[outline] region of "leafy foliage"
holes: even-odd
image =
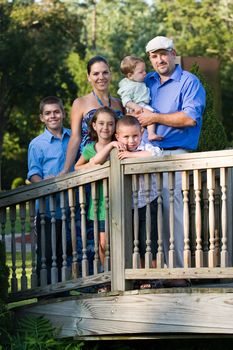
[[[156,10],[156,20],[159,24],[156,35],[166,35],[173,38],[178,55],[183,56],[193,56],[214,57],[219,59],[221,67],[220,74],[222,97],[223,118],[229,140],[233,138],[232,120],[233,116],[232,99],[233,74],[232,49],[232,44],[233,28],[232,24],[233,2],[228,0],[205,0],[201,1],[179,0],[154,0],[153,3]]]
[[[232,49],[232,40],[233,28],[232,24],[233,2],[229,0],[205,0],[201,1],[179,0],[111,0],[16,0],[12,1],[0,0],[0,23],[1,27],[0,40],[1,53],[0,58],[0,158],[2,158],[4,172],[3,176],[4,188],[9,189],[13,178],[21,176],[25,179],[27,168],[26,161],[27,147],[31,139],[41,132],[41,124],[38,117],[38,105],[40,100],[47,95],[57,95],[63,99],[68,113],[74,99],[88,92],[90,88],[86,79],[86,62],[92,55],[99,54],[106,56],[112,69],[112,79],[111,94],[116,95],[118,81],[121,79],[119,66],[122,58],[129,54],[141,55],[148,63],[144,45],[155,35],[165,35],[173,37],[178,56],[198,56],[217,57],[221,63],[220,73],[222,96],[223,121],[229,140],[233,139],[232,120],[233,116],[232,101],[233,78]]]
[[[56,95],[62,98],[70,105],[76,96],[77,88],[72,79],[65,62],[71,50],[84,51],[84,45],[79,41],[82,24],[82,19],[79,15],[71,13],[62,2],[54,0],[44,0],[39,2],[29,1],[15,1],[11,2],[0,0],[0,7],[1,16],[0,21],[1,28],[0,41],[1,52],[0,59],[0,164],[2,155],[8,159],[16,159],[21,154],[26,155],[28,143],[41,130],[41,124],[38,117],[38,108],[39,102],[45,95]],[[10,171],[16,177],[14,165]],[[7,133],[12,135],[12,139],[6,138]],[[2,151],[3,139],[5,143]],[[12,148],[13,152],[6,152]],[[11,142],[13,138],[15,142]]]
[[[5,305],[4,301],[5,301],[7,297],[8,285],[9,270],[6,264],[6,259],[4,246],[2,241],[0,241],[0,294],[0,344],[4,343],[6,338],[8,334],[6,330],[10,328],[11,321],[10,323],[10,315]]]
[[[22,177],[18,177],[14,179],[11,186],[11,189],[15,189],[23,185],[25,185],[25,183]]]
[[[80,341],[79,343],[65,340],[60,340],[57,338],[58,334],[58,330],[54,329],[49,320],[48,320],[42,316],[37,317],[33,316],[27,316],[17,322],[15,335],[9,337],[9,343],[8,347],[12,350],[50,350],[54,349],[59,350],[82,350],[84,343]]]
[[[203,122],[198,148],[199,151],[208,151],[221,150],[227,148],[227,139],[225,131],[222,123],[216,115],[214,107],[213,93],[212,89],[204,77],[200,72],[198,64],[194,64],[190,71],[198,77],[202,83],[205,89],[206,93],[206,106],[203,117]]]
[[[6,265],[6,258],[4,245],[2,241],[0,239],[0,287],[1,285],[0,292],[0,299],[5,300],[7,296],[8,285],[9,269]]]

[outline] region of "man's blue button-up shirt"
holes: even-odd
[[[165,82],[161,84],[159,76],[157,72],[148,73],[145,79],[145,83],[149,87],[151,99],[150,104],[157,113],[168,114],[182,111],[197,122],[194,127],[187,127],[175,128],[160,124],[156,124],[156,133],[164,138],[160,141],[153,141],[152,143],[162,148],[166,148],[177,147],[189,150],[194,150],[197,148],[202,122],[202,116],[205,106],[205,91],[199,79],[195,75],[183,70],[178,64],[170,78]],[[144,133],[144,139],[147,140],[147,133]]]

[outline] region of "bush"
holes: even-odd
[[[22,177],[18,177],[13,180],[11,185],[11,189],[15,189],[19,187],[24,185],[25,183],[23,178]]]
[[[191,68],[190,72],[196,75],[202,83],[205,89],[206,93],[206,107],[203,116],[203,123],[198,147],[198,151],[202,152],[203,151],[208,151],[221,150],[227,148],[228,144],[226,133],[223,125],[221,121],[215,112],[214,108],[213,91],[211,87],[207,82],[203,75],[200,72],[199,67],[196,62]]]
[[[5,304],[5,301],[7,297],[8,291],[8,287],[9,269],[6,265],[6,259],[4,246],[1,240],[0,243],[0,344],[5,344],[6,340],[8,336],[8,329],[10,329],[11,322],[10,319],[10,315]]]
[[[9,273],[9,269],[6,265],[6,256],[4,246],[2,241],[0,241],[0,287],[1,285],[0,292],[0,299],[5,300],[6,300],[7,295],[8,291],[8,283]]]

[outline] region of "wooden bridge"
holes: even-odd
[[[11,247],[6,258],[11,269],[9,297],[9,302],[29,299],[34,301],[23,307],[15,308],[16,318],[25,314],[44,315],[61,329],[60,337],[75,337],[79,339],[126,339],[211,335],[233,335],[233,298],[232,225],[233,209],[232,205],[233,191],[233,150],[212,152],[194,153],[154,158],[118,160],[114,150],[111,155],[111,160],[100,166],[47,180],[0,194],[1,239],[5,244],[6,238],[11,237]],[[184,242],[184,267],[176,267],[176,259],[174,247],[174,210],[175,172],[179,172],[182,177]],[[147,232],[145,262],[145,268],[141,268],[138,235],[138,210],[137,206],[138,178],[144,176],[147,201]],[[152,268],[151,238],[149,229],[151,220],[149,191],[152,174],[156,176],[158,196],[158,210],[157,214],[158,234],[157,268]],[[105,222],[106,236],[105,266],[101,268],[98,251],[98,230],[97,217],[98,203],[97,190],[100,180],[103,182],[106,218]],[[168,173],[170,208],[169,222],[170,230],[169,261],[165,262],[163,248],[163,198],[162,193],[164,173]],[[91,184],[91,192],[95,211],[93,261],[88,261],[86,191],[87,184]],[[52,253],[51,284],[47,284],[47,274],[44,243],[45,239],[45,225],[46,201],[50,202],[50,209],[52,233]],[[176,280],[191,279],[191,286],[183,288],[163,288],[142,290],[135,288],[135,281],[148,280]],[[62,266],[61,281],[58,281],[58,269],[56,263],[56,199],[59,195],[62,218]],[[42,264],[38,279],[36,268],[37,260],[36,256],[37,248],[35,225],[36,208],[39,201],[40,212]],[[71,229],[72,254],[69,258],[66,253],[67,241],[67,226]],[[98,294],[96,288],[103,283],[111,283],[111,292]],[[81,230],[82,254],[77,249],[77,224]],[[29,250],[26,251],[28,232],[30,236]],[[134,201],[134,217],[132,221],[132,197]],[[80,220],[77,220],[77,210],[80,211]],[[20,249],[17,248],[20,233]]]

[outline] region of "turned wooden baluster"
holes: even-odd
[[[61,279],[62,281],[66,281],[69,277],[68,269],[67,264],[67,238],[66,221],[67,217],[66,216],[66,193],[67,192],[64,191],[60,192],[60,206],[61,210],[62,228],[62,260]]]
[[[32,262],[31,279],[31,287],[33,288],[37,286],[38,284],[37,276],[36,271],[36,237],[35,218],[36,215],[35,210],[35,200],[30,200],[29,203],[29,207],[30,225],[30,229],[31,249],[31,258]]]
[[[182,181],[183,201],[183,217],[184,237],[184,267],[190,267],[191,265],[191,253],[190,249],[189,230],[189,197],[188,199],[189,191],[189,172],[187,171],[183,171],[182,174]]]
[[[110,253],[109,234],[109,196],[108,183],[108,179],[104,179],[103,182],[103,189],[105,208],[105,233],[106,239],[105,256],[104,271],[110,271]]]
[[[201,174],[199,170],[195,170],[193,171],[194,181],[195,201],[196,206],[195,217],[195,223],[196,241],[195,262],[195,266],[198,267],[203,267],[203,252],[202,247],[201,228],[202,228],[201,213]]]
[[[191,233],[191,266],[195,266],[195,256],[196,246],[195,221],[195,197],[194,193],[193,182],[190,186],[190,192],[189,190],[190,196],[189,194],[190,204],[190,217],[191,223],[190,227]]]
[[[73,189],[68,189],[68,198],[70,211],[71,225],[71,230],[72,250],[72,276],[73,278],[77,278],[78,276],[78,270],[77,251],[77,246],[76,229],[75,214],[76,210],[75,205],[76,200],[75,199],[75,193]]]
[[[51,277],[51,283],[54,284],[58,282],[58,277],[57,258],[57,253],[56,248],[57,244],[56,233],[56,200],[55,195],[50,195],[49,198],[51,218],[51,238],[52,258]]]
[[[81,217],[81,227],[82,247],[82,276],[84,277],[88,276],[89,269],[88,265],[87,252],[87,241],[86,222],[86,199],[85,186],[80,186],[79,189],[79,198]]]
[[[170,241],[169,252],[169,266],[170,268],[174,268],[176,266],[175,259],[174,232],[174,195],[175,177],[175,173],[173,172],[169,172],[168,175],[169,198],[169,222],[170,234],[170,238],[169,243]]]
[[[27,289],[27,285],[26,266],[26,247],[25,230],[26,212],[26,203],[21,203],[20,206],[20,211],[21,229],[21,253],[22,265],[21,284],[21,290],[25,290]]]
[[[47,285],[47,270],[46,265],[45,246],[45,203],[45,197],[43,197],[39,199],[39,205],[40,217],[41,235],[41,261],[40,280],[40,285],[43,286]]]
[[[144,177],[145,188],[146,204],[146,245],[145,264],[145,268],[149,268],[152,266],[152,262],[151,243],[151,218],[150,199],[150,182],[151,184],[150,178],[150,174],[145,174]]]
[[[209,197],[209,241],[210,245],[209,247],[208,262],[208,266],[211,267],[215,267],[215,239],[214,234],[215,226],[215,222],[214,201],[214,195],[215,177],[215,173],[214,169],[207,169],[207,186]]]
[[[10,213],[11,231],[11,245],[12,263],[12,269],[11,286],[11,290],[13,293],[18,291],[18,284],[16,272],[16,249],[15,230],[16,212],[16,208],[15,206],[11,206],[10,209]]]
[[[91,194],[93,203],[94,215],[94,261],[93,265],[94,269],[94,274],[97,274],[99,270],[100,265],[99,254],[99,244],[98,225],[98,190],[96,182],[92,182],[94,183],[91,183]]]
[[[222,234],[222,240],[221,259],[221,267],[228,267],[228,259],[227,238],[227,189],[228,169],[226,168],[221,168],[220,171],[220,183],[222,195],[222,209],[221,216],[222,228],[221,226]]]
[[[164,266],[164,261],[163,242],[163,233],[162,235],[163,229],[163,221],[162,206],[163,202],[162,197],[163,177],[163,173],[158,173],[156,174],[157,194],[158,194],[157,201],[157,218],[158,238],[158,251],[156,256],[157,266],[159,268],[163,268]]]
[[[1,230],[1,237],[4,248],[6,248],[5,236],[5,232],[6,218],[6,209],[5,207],[0,209],[0,214]]]
[[[203,184],[203,200],[204,204],[203,215],[203,228],[204,232],[203,237],[204,235],[203,244],[203,254],[204,266],[207,267],[208,265],[208,260],[209,242],[209,205],[208,196],[207,185],[206,180]]]
[[[217,177],[216,176],[215,183],[214,204],[215,206],[215,252],[216,262],[216,266],[220,266],[220,211],[220,199],[221,197],[219,180],[221,180]]]
[[[138,175],[132,175],[132,190],[133,196],[134,214],[134,218],[133,216],[134,224],[133,232],[134,234],[134,243],[133,262],[133,268],[135,269],[140,268],[140,262],[139,243],[139,224],[138,205],[138,190],[139,186],[138,179]]]

